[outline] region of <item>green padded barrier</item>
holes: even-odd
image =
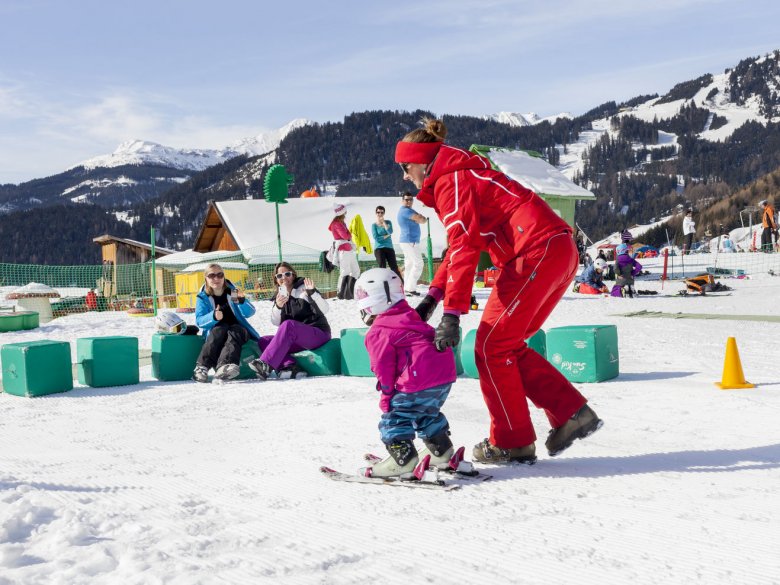
[[[152,338],[152,374],[154,378],[163,381],[177,381],[191,379],[196,362],[205,341],[204,337],[200,335],[188,335],[155,333]]]
[[[6,314],[0,314],[0,332],[10,332],[24,329],[24,318],[22,313],[8,313]]]
[[[23,318],[23,329],[27,330],[34,329],[39,327],[39,313],[35,311],[28,311],[19,313]]]
[[[347,376],[370,377],[375,376],[370,368],[370,359],[365,346],[365,338],[368,328],[360,328],[342,329],[340,341],[341,353],[341,374]]]
[[[139,361],[138,338],[129,336],[109,336],[103,337],[77,338],[77,376],[80,383],[93,387],[105,387],[137,384],[139,380]]]
[[[462,347],[461,354],[463,373],[468,377],[473,378],[479,378],[475,360],[475,349],[476,329],[469,331],[466,335],[461,344]],[[546,338],[544,330],[540,330],[526,341],[529,347],[544,357],[546,357]]]
[[[250,339],[242,348],[239,365],[240,365],[240,371],[238,379],[247,379],[256,378],[256,373],[247,365],[252,361],[260,357],[260,352],[258,344],[255,340]]]
[[[549,361],[571,382],[599,382],[619,376],[619,361],[617,328],[613,325],[584,325],[552,328],[547,333],[547,353]]]
[[[341,375],[341,368],[342,356],[340,339],[332,339],[320,347],[313,350],[305,350],[294,354],[297,365],[307,372],[309,376],[324,376]]]
[[[4,393],[29,397],[65,392],[73,388],[70,347],[69,342],[42,340],[2,345],[0,352]]]

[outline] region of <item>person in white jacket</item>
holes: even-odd
[[[692,217],[693,212],[692,209],[688,209],[684,218],[682,226],[684,239],[683,250],[683,254],[690,254],[691,249],[695,232],[695,223]]]

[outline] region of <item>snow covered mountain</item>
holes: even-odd
[[[281,128],[241,140],[220,149],[179,149],[143,140],[131,140],[121,143],[113,153],[94,157],[80,163],[71,168],[82,167],[87,170],[98,168],[113,168],[128,165],[147,165],[160,166],[188,171],[201,171],[242,154],[252,156],[266,154],[278,148],[281,140],[291,131],[312,122],[305,119],[295,119]]]
[[[506,124],[513,127],[521,127],[534,125],[546,121],[553,123],[560,118],[574,118],[572,114],[566,112],[551,116],[540,118],[536,113],[532,112],[524,114],[509,112],[499,112],[499,113],[486,116],[482,119],[490,120]]]
[[[239,140],[220,149],[179,149],[143,140],[131,140],[121,143],[114,152],[88,159],[59,174],[25,183],[0,187],[0,214],[3,214],[61,203],[94,203],[106,207],[118,206],[129,207],[160,195],[174,186],[186,181],[194,174],[243,155],[250,157],[261,155],[273,156],[281,141],[293,130],[312,123],[305,119],[295,119],[281,128]]]

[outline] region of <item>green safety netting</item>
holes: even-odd
[[[251,300],[270,298],[276,289],[274,267],[278,260],[278,243],[274,241],[245,250],[198,253],[190,251],[180,252],[159,258],[154,263],[62,266],[48,265],[28,265],[0,263],[0,309],[12,310],[14,303],[5,296],[23,286],[36,283],[48,286],[55,290],[58,297],[50,299],[53,313],[55,317],[77,312],[114,310],[118,311],[152,309],[154,302],[152,293],[154,280],[157,292],[157,306],[167,308],[192,307],[194,298],[203,282],[203,270],[209,263],[218,263],[231,273],[234,283],[245,291]],[[288,242],[282,242],[283,259],[295,267],[299,275],[313,278],[318,289],[328,296],[337,290],[339,272],[337,268],[328,274],[321,269],[320,257],[323,252]],[[362,271],[377,266],[374,256],[361,253],[358,260]],[[403,263],[403,256],[399,254],[399,264]]]

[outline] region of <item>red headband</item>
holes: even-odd
[[[395,153],[395,162],[400,163],[408,163],[427,164],[432,162],[436,156],[443,143],[444,142],[431,142],[421,143],[401,141],[397,143]]]

